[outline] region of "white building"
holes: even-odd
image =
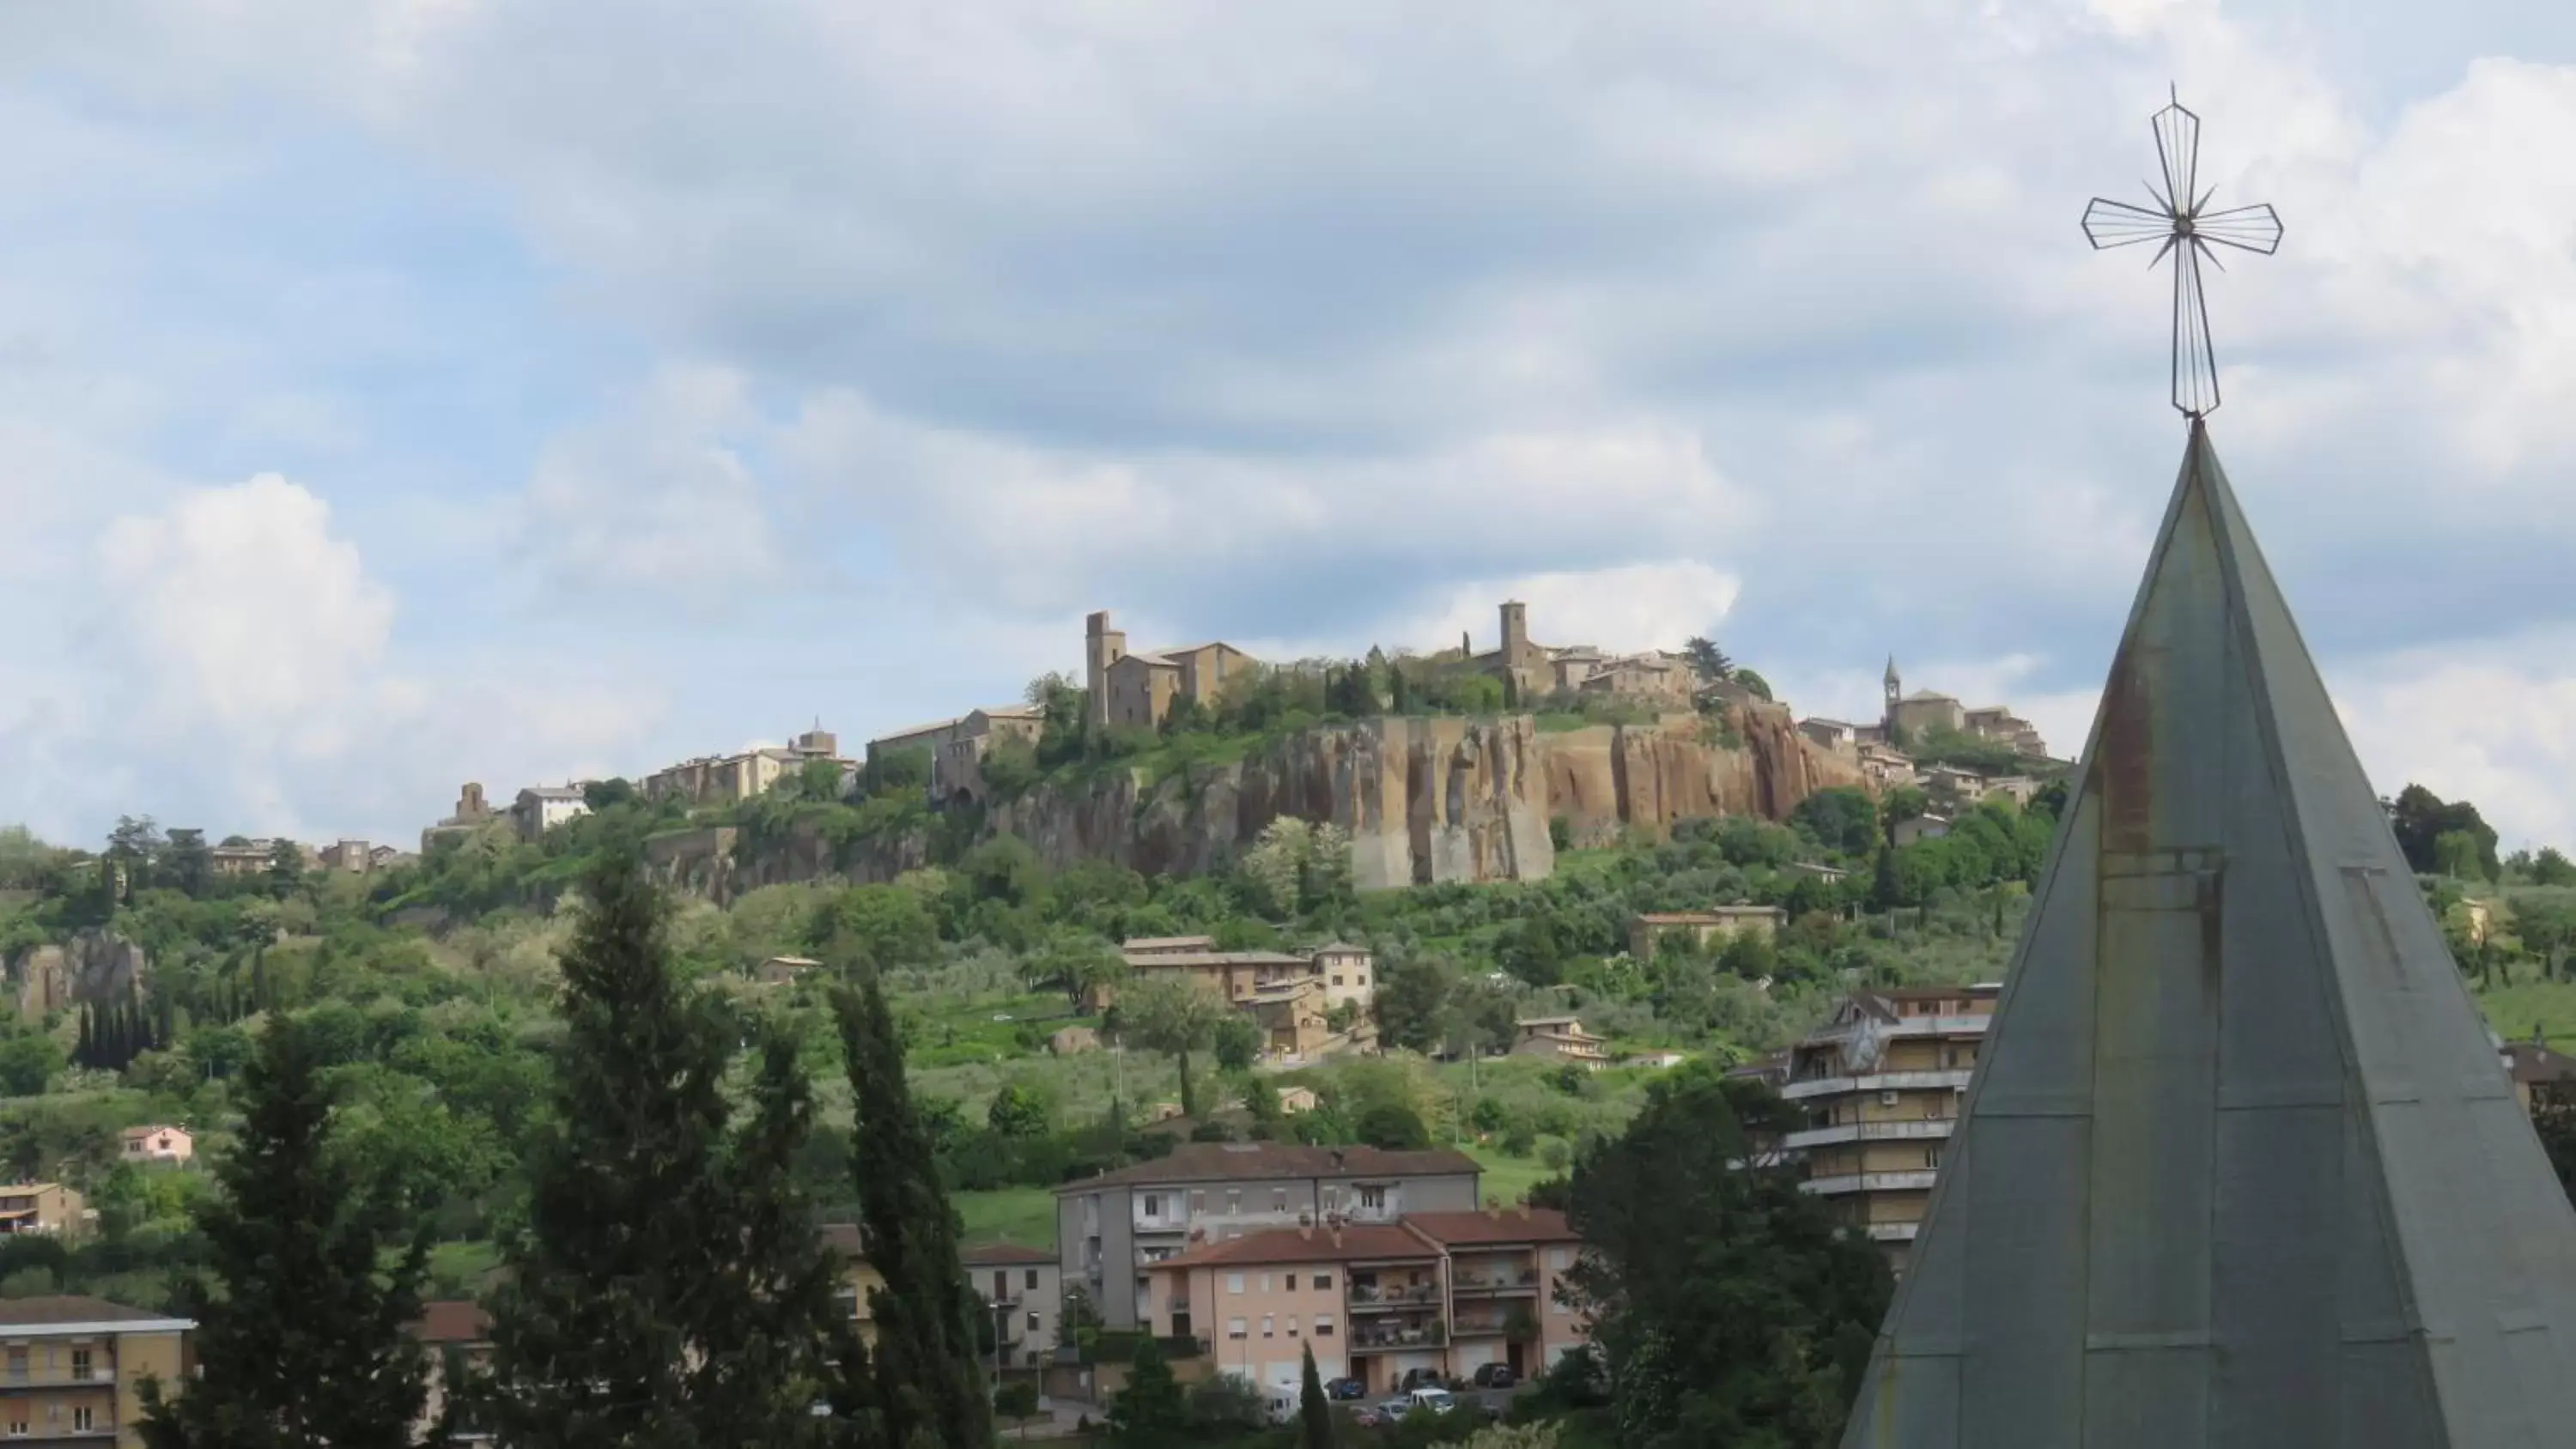
[[[529,787],[520,791],[510,811],[513,823],[522,839],[531,842],[538,840],[550,829],[589,812],[583,790],[578,785]]]

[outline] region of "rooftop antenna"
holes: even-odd
[[[2087,206],[2082,223],[2087,238],[2096,250],[2161,242],[2150,266],[2171,254],[2175,261],[2172,312],[2171,402],[2195,423],[2220,406],[2220,391],[2200,270],[2202,260],[2225,270],[2211,243],[2265,255],[2276,253],[2284,230],[2271,204],[2256,204],[2215,211],[2207,209],[2213,193],[2196,190],[2199,116],[2181,105],[2169,86],[2169,105],[2150,117],[2164,186],[2146,182],[2146,189],[2157,204],[2153,209],[2096,196]]]

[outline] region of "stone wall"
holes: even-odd
[[[1715,725],[1691,714],[1671,714],[1650,725],[1602,725],[1545,736],[1548,814],[1566,819],[1576,844],[1599,845],[1631,826],[1661,837],[1681,820],[1722,815],[1747,815],[1782,821],[1806,797],[1823,789],[1864,784],[1856,763],[1816,745],[1798,732],[1785,707],[1756,702],[1730,708],[1725,719],[1732,741]]]

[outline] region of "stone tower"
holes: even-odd
[[[1507,601],[1500,604],[1501,661],[1505,668],[1517,668],[1524,663],[1529,647],[1525,602]]]
[[[1893,730],[1897,717],[1897,707],[1900,702],[1902,693],[1900,677],[1896,663],[1891,653],[1888,659],[1883,679],[1883,709],[1882,728]]]
[[[1087,712],[1091,725],[1104,728],[1109,720],[1108,669],[1126,655],[1125,633],[1110,628],[1110,613],[1104,610],[1090,613],[1086,619],[1086,672]]]
[[[2563,1440],[2576,1415],[2576,1221],[2198,421],[1965,1100],[1917,1159],[1939,1171],[1932,1201],[1852,1409],[1843,1449],[2501,1449]]]

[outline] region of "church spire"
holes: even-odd
[[[2576,1417],[2576,1223],[2197,418],[2184,462],[1967,1097],[1940,1153],[1937,1186],[1851,1414],[1843,1449],[2192,1449],[2257,1444],[2290,1449],[2487,1449],[2548,1441]]]

